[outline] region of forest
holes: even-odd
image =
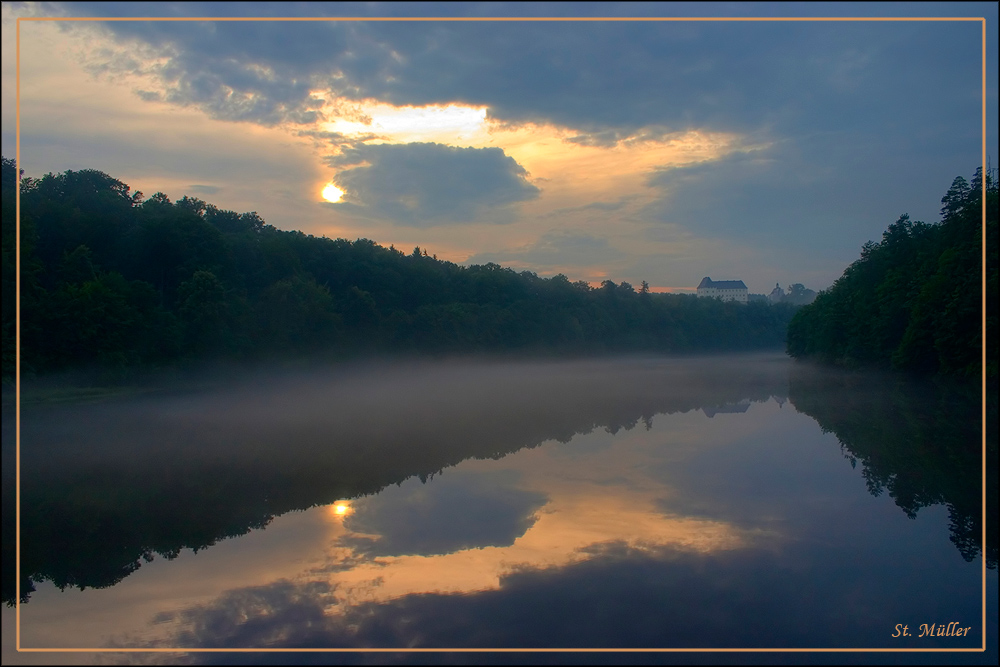
[[[868,242],[862,248],[861,255],[828,290],[820,292],[812,304],[802,307],[794,316],[788,328],[787,351],[793,357],[814,359],[847,367],[878,367],[924,374],[936,374],[975,379],[981,378],[983,296],[982,225],[983,169],[978,169],[971,183],[959,175],[942,199],[941,222],[931,224],[911,220],[904,214],[885,231],[880,243]],[[986,330],[993,334],[997,325],[997,181],[994,171],[986,170]],[[997,350],[995,344],[986,344],[986,375],[997,379]]]
[[[502,353],[584,355],[618,352],[704,352],[781,348],[795,308],[792,304],[730,303],[688,295],[651,293],[645,281],[639,287],[607,280],[598,289],[560,274],[550,278],[493,264],[462,266],[437,259],[419,246],[408,253],[367,240],[333,239],[277,229],[254,212],[238,213],[186,196],[174,202],[159,192],[148,198],[100,170],[68,171],[35,179],[19,174],[14,160],[3,159],[3,376],[10,379],[15,365],[16,224],[15,193],[21,183],[21,368],[26,377],[75,368],[98,368],[121,378],[135,370],[173,367],[207,359],[250,361],[309,356],[336,359],[376,354]]]

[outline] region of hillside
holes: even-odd
[[[30,374],[96,365],[120,374],[209,358],[252,360],[305,355],[350,356],[385,353],[507,352],[553,354],[593,354],[609,352],[684,352],[780,348],[794,306],[726,303],[685,295],[653,294],[624,282],[605,281],[599,289],[561,275],[545,278],[493,264],[462,266],[439,260],[417,247],[408,253],[367,240],[330,239],[275,228],[253,212],[238,214],[187,196],[175,202],[160,192],[148,198],[101,171],[83,170],[21,179],[22,325],[22,369]],[[3,346],[5,378],[13,374],[15,301],[15,164],[3,159]]]

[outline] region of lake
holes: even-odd
[[[630,654],[625,658],[655,661],[820,660],[996,662],[997,590],[995,517],[982,550],[980,400],[977,391],[947,384],[815,367],[775,354],[688,358],[642,357],[564,361],[471,360],[386,362],[252,373],[153,391],[64,402],[28,401],[22,410],[21,643],[27,648],[381,648],[973,649],[983,645],[983,565],[986,559],[987,652],[904,654]],[[4,599],[13,602],[13,411],[4,403]],[[178,654],[13,654],[14,609],[4,607],[4,662],[163,660]],[[282,660],[379,662],[388,654],[303,654]],[[486,660],[482,654],[389,654],[397,662]],[[267,661],[263,654],[187,653],[186,662]],[[990,433],[987,494],[996,505],[996,434]],[[548,654],[546,660],[572,661],[584,654]]]

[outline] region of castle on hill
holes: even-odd
[[[697,296],[702,297],[718,298],[724,301],[736,301],[742,303],[748,303],[748,289],[742,280],[713,281],[709,277],[705,277],[700,283],[697,288]]]

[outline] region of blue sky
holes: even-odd
[[[415,244],[458,264],[495,262],[547,276],[562,272],[574,280],[648,282],[657,290],[691,291],[703,277],[744,280],[752,292],[768,293],[775,282],[825,289],[902,212],[929,222],[939,220],[940,200],[955,176],[970,178],[981,159],[982,24],[977,21],[659,21],[523,22],[438,21],[21,22],[21,162],[29,176],[80,168],[98,168],[144,192],[197,196],[226,209],[258,211],[271,225],[336,238],[366,238],[409,251]],[[241,16],[458,17],[986,17],[987,153],[997,163],[997,11],[995,3],[427,3],[5,3],[3,7],[3,155],[14,157],[14,17],[226,17]],[[322,194],[331,183],[342,196],[330,202]]]

